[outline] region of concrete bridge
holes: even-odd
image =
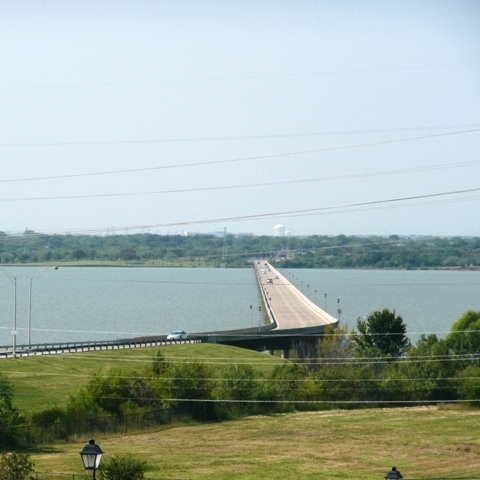
[[[288,358],[288,353],[296,342],[315,342],[329,324],[334,327],[339,323],[337,319],[327,313],[312,302],[295,287],[277,270],[265,260],[255,260],[254,268],[262,299],[262,306],[254,314],[262,320],[254,327],[234,330],[192,333],[189,340],[173,342],[167,340],[166,335],[156,336],[148,336],[118,340],[90,342],[75,342],[24,346],[19,345],[14,353],[10,347],[0,347],[0,358],[73,353],[80,352],[169,345],[180,343],[190,343],[205,342],[237,346],[262,351],[270,351],[281,350],[283,358]]]
[[[334,327],[338,324],[338,320],[313,303],[294,286],[276,269],[267,260],[255,260],[254,267],[263,302],[259,316],[263,313],[264,323],[257,326],[245,329],[202,333],[197,334],[198,338],[211,343],[218,343],[237,346],[259,350],[282,350],[282,356],[286,358],[295,342],[314,340],[325,331],[326,327],[330,325]]]

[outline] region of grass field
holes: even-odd
[[[246,479],[293,479],[381,479],[394,464],[407,480],[434,478],[465,478],[480,477],[480,411],[456,408],[412,407],[408,408],[324,411],[250,417],[240,420],[220,423],[185,426],[175,426],[153,433],[95,438],[105,452],[105,459],[112,455],[129,453],[148,462],[147,478],[217,480]],[[30,451],[37,470],[47,472],[83,473],[83,468],[78,454],[88,439],[83,439],[77,444],[52,445]]]
[[[55,406],[65,406],[71,394],[78,388],[84,386],[93,373],[106,372],[113,368],[119,368],[140,370],[151,362],[158,347],[133,349],[47,356],[27,357],[0,360],[0,372],[6,374],[11,380],[15,389],[14,404],[22,411],[36,411]],[[191,345],[173,345],[160,348],[166,358],[175,361],[188,361],[197,360],[214,365],[220,365],[231,362],[247,362],[262,370],[267,371],[282,360],[278,358],[244,349],[210,344],[195,344]]]
[[[157,431],[126,436],[96,437],[107,456],[128,453],[148,462],[148,478],[213,480],[248,479],[381,479],[394,464],[407,479],[480,477],[480,411],[456,406],[380,409],[342,410],[254,416],[234,421],[207,424],[171,425]],[[141,369],[150,362],[157,348],[150,348],[0,360],[0,370],[13,380],[16,392],[15,404],[23,410],[37,410],[66,403],[69,393],[84,385],[93,372],[105,372],[114,367]],[[267,372],[282,359],[241,349],[216,345],[198,344],[161,347],[166,358],[178,361],[200,360],[215,365],[234,362],[247,362]],[[78,453],[88,439],[82,437],[77,443],[44,445],[29,450],[38,472],[84,474]],[[53,477],[39,473],[39,480]]]

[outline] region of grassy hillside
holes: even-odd
[[[15,391],[14,404],[23,411],[36,411],[55,406],[64,406],[68,400],[70,394],[80,387],[84,386],[93,373],[106,372],[112,368],[133,369],[138,370],[150,363],[158,347],[134,349],[46,356],[28,357],[0,360],[0,371],[8,376],[14,384]],[[229,362],[247,362],[266,372],[282,359],[244,349],[220,345],[204,344],[193,345],[173,345],[160,348],[167,359],[178,361],[187,361],[196,360],[215,365],[222,365]]]
[[[148,462],[147,478],[213,480],[250,479],[354,479],[361,480],[382,479],[394,464],[407,479],[431,478],[480,478],[479,460],[480,456],[480,412],[456,408],[413,407],[389,409],[341,410],[251,417],[239,421],[176,427],[154,433],[96,438],[107,458],[112,455],[129,453]],[[47,446],[31,451],[37,470],[45,472],[67,472],[79,474],[84,473],[78,453],[87,441],[83,438],[79,443]],[[39,475],[38,480],[46,479],[47,475]]]

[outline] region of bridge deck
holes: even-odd
[[[261,291],[267,308],[272,319],[276,324],[275,331],[284,330],[289,330],[313,327],[324,327],[328,325],[336,326],[338,320],[317,306],[304,295],[283,276],[278,270],[273,267],[265,260],[255,261],[255,269]],[[272,283],[268,283],[269,278]]]

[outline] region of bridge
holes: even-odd
[[[263,309],[264,323],[251,328],[235,330],[201,333],[196,335],[203,341],[231,345],[265,351],[281,350],[283,358],[288,358],[288,353],[296,342],[314,340],[324,332],[327,326],[336,327],[338,320],[320,308],[306,297],[266,260],[255,260],[254,267],[256,276],[262,299],[261,314]]]
[[[193,333],[188,340],[168,342],[166,335],[156,336],[147,336],[130,339],[90,342],[76,342],[20,346],[13,352],[11,347],[0,347],[0,358],[71,353],[80,352],[169,345],[177,343],[191,343],[204,342],[230,345],[262,351],[270,351],[281,350],[283,358],[288,358],[289,352],[296,342],[314,342],[324,332],[326,327],[330,325],[334,327],[338,324],[338,320],[317,306],[306,297],[266,260],[255,260],[254,269],[262,300],[262,304],[254,315],[261,319],[255,327],[233,330]]]

